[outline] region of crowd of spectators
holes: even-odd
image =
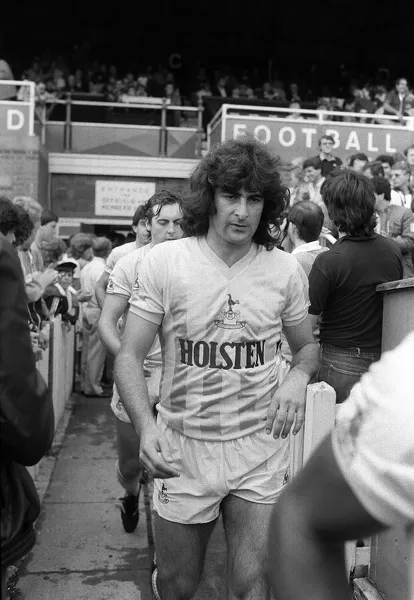
[[[182,65],[180,55],[172,55],[166,64],[136,66],[124,68],[96,60],[81,68],[73,59],[61,56],[53,59],[45,55],[34,60],[17,78],[36,82],[36,92],[38,103],[64,97],[68,94],[88,94],[90,98],[113,102],[127,102],[142,101],[146,98],[165,98],[173,104],[186,106],[199,104],[206,96],[275,103],[281,106],[294,108],[293,118],[307,118],[298,110],[305,108],[358,113],[362,116],[336,117],[346,121],[372,121],[363,114],[377,114],[380,123],[387,123],[387,116],[398,116],[402,123],[404,117],[414,117],[414,93],[406,77],[393,79],[387,70],[381,69],[372,74],[353,72],[341,64],[337,73],[331,73],[324,79],[316,67],[309,73],[285,77],[272,70],[268,72],[258,68],[237,70],[226,64],[210,70],[200,65],[194,68]],[[26,91],[23,87],[18,93],[22,100]]]
[[[323,210],[325,231],[337,237],[338,231],[334,223],[330,220],[326,206],[322,199],[321,189],[329,174],[338,169],[347,169],[361,173],[372,180],[377,199],[376,212],[376,232],[393,239],[399,247],[403,257],[404,277],[414,277],[414,144],[408,147],[402,152],[394,155],[380,154],[371,162],[365,154],[359,153],[349,156],[345,164],[333,154],[334,140],[330,135],[324,135],[319,142],[319,153],[314,157],[296,160],[290,170],[290,191],[291,205],[304,201],[310,201],[318,205]]]
[[[88,315],[95,309],[93,289],[82,281],[83,274],[95,261],[102,264],[112,248],[112,242],[105,237],[84,233],[75,234],[66,241],[57,235],[58,217],[30,197],[17,197],[12,201],[6,197],[0,197],[0,232],[16,247],[24,278],[29,324],[31,332],[33,348],[38,360],[48,341],[47,327],[59,315],[68,328],[75,327],[77,335],[79,352],[86,356],[88,351]],[[87,361],[79,361],[84,366],[80,373],[82,382],[87,381]],[[120,243],[120,239],[115,239],[115,245]]]

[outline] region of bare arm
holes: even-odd
[[[291,433],[297,434],[301,428],[304,420],[306,393],[307,384],[316,373],[319,362],[319,351],[313,335],[310,317],[308,315],[302,323],[284,328],[284,332],[292,352],[292,367],[275,394],[266,416],[266,430],[269,434],[273,432],[275,439],[280,435],[285,439],[296,421]]]
[[[177,471],[168,464],[171,460],[171,453],[166,439],[157,428],[153,411],[151,407],[144,372],[144,361],[154,341],[160,326],[129,312],[120,350],[115,361],[115,380],[120,396],[135,429],[141,441],[140,448],[140,459],[143,465],[156,477],[166,478],[178,475]]]
[[[102,275],[98,281],[95,287],[95,292],[98,304],[101,309],[103,308],[106,294],[106,289],[108,284],[109,276],[109,275],[105,270]]]
[[[384,529],[384,525],[372,518],[355,496],[340,472],[333,453],[330,435],[321,444],[300,474],[286,487],[273,511],[269,535],[269,575],[275,600],[333,600],[350,600],[349,586],[345,571],[344,541],[367,536]]]
[[[128,307],[128,298],[115,294],[107,294],[105,298],[104,303],[98,325],[99,333],[101,340],[104,345],[113,355],[117,355],[121,347],[121,342],[118,327],[118,322]]]

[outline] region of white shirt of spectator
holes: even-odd
[[[292,255],[304,252],[309,252],[321,249],[323,247],[319,244],[318,240],[307,243],[303,244],[302,244],[293,249],[291,253]]]
[[[405,208],[411,208],[411,204],[413,199],[413,195],[411,194],[407,194],[405,195],[402,191],[398,190],[391,190],[391,199],[390,204],[401,206]]]
[[[414,599],[414,381],[412,372],[414,352],[414,331],[393,351],[385,353],[379,362],[372,365],[370,369],[353,388],[349,398],[338,410],[336,424],[333,434],[333,449],[341,473],[357,498],[371,516],[387,526],[402,525],[407,528],[409,551],[408,573],[410,578],[409,599]]]
[[[100,309],[96,298],[95,289],[96,284],[104,272],[105,266],[105,259],[98,257],[94,257],[81,271],[80,276],[80,280],[82,292],[90,293],[92,296],[90,300],[86,304],[85,308],[90,309]]]

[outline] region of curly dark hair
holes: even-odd
[[[158,191],[152,196],[148,199],[144,206],[144,214],[145,218],[150,222],[154,215],[154,206],[158,206],[155,216],[158,216],[163,206],[167,205],[178,204],[181,208],[182,204],[182,199],[180,195],[176,192],[168,189],[163,189]]]
[[[374,215],[376,202],[374,186],[371,180],[361,173],[348,170],[334,169],[322,184],[321,191],[322,198],[327,208],[329,216],[340,232],[353,236],[361,236],[370,237],[376,225],[376,219]]]
[[[278,244],[280,233],[280,217],[289,204],[289,189],[282,185],[278,167],[279,157],[271,155],[264,145],[248,136],[243,139],[231,140],[210,150],[191,175],[189,183],[189,191],[184,197],[182,227],[186,236],[204,236],[208,231],[211,217],[216,211],[214,196],[217,189],[234,193],[239,191],[243,188],[253,193],[258,191],[264,198],[263,210],[258,227],[252,240],[270,250]]]
[[[21,205],[15,204],[15,207],[19,215],[19,222],[17,227],[15,230],[15,245],[20,246],[26,242],[31,235],[34,228],[34,224],[29,214]]]
[[[18,227],[19,223],[19,214],[17,209],[13,204],[11,200],[4,196],[0,196],[0,232],[6,235],[10,232],[15,232]]]

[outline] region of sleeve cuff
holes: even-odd
[[[163,318],[163,314],[156,313],[152,313],[148,311],[142,309],[131,304],[128,311],[138,316],[143,319],[155,324],[161,325]]]

